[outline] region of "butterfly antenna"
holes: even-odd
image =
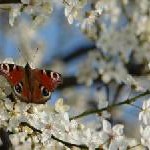
[[[35,59],[39,49],[37,48],[33,56],[33,61]]]
[[[28,62],[27,58],[23,55],[22,56],[22,52],[20,48],[18,48],[19,53],[20,57],[24,57],[23,58],[26,63],[28,63]]]

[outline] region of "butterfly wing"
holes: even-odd
[[[7,79],[11,86],[13,86],[20,82],[20,79],[21,81],[24,75],[24,70],[22,66],[18,66],[14,64],[8,64],[4,63],[6,64],[0,64],[0,75],[2,75]]]
[[[50,98],[51,94],[56,88],[58,85],[62,83],[62,78],[61,74],[60,74],[56,72],[50,71],[52,70],[47,70],[33,69],[32,72],[33,83],[34,87],[31,89],[33,89],[32,92],[32,101],[35,103],[44,103]]]
[[[22,101],[25,102],[30,102],[29,96],[30,98],[30,92],[29,87],[28,78],[25,71],[24,67],[13,64],[9,64],[3,63],[5,64],[0,64],[0,75],[3,75],[7,80],[10,84],[12,88],[12,91],[15,95],[16,96]]]
[[[14,92],[14,93],[21,101],[29,103],[44,103],[50,98],[51,94],[57,86],[61,83],[62,83],[62,79],[61,74],[49,70],[31,69],[28,63],[25,67],[24,69],[24,67],[13,64],[8,64],[4,63],[6,64],[0,64],[0,75],[2,75],[7,79],[11,86]]]

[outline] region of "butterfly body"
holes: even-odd
[[[27,63],[25,67],[20,66],[13,64],[9,64],[3,63],[5,64],[0,64],[0,74],[4,76],[7,79],[11,86],[13,91],[14,95],[18,97],[21,101],[29,103],[35,103],[40,104],[44,103],[50,98],[51,94],[57,86],[61,83],[62,83],[62,78],[60,73],[54,72],[50,70],[34,69],[32,69],[28,63]]]

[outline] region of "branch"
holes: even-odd
[[[76,76],[64,76],[63,80],[63,84],[58,87],[58,89],[62,89],[67,88],[73,86],[84,85],[85,87],[85,84],[83,83],[78,84],[80,83],[78,83],[77,78]],[[107,88],[108,85],[103,82],[101,78],[101,77],[96,78],[98,79],[93,80],[93,84],[103,84],[101,85],[105,86],[107,93],[108,95],[108,86]]]
[[[80,149],[88,150],[88,147],[85,145],[79,145],[70,143],[59,139],[52,135],[51,137],[53,137],[51,138],[59,142],[60,142],[66,146],[70,148],[75,147],[82,148]]]
[[[70,143],[62,140],[58,138],[53,135],[51,135],[51,138],[59,142],[60,142],[66,146],[70,148],[75,147],[82,148],[80,149],[88,150],[88,147],[85,145],[79,145]],[[43,132],[41,130],[37,129],[29,124],[30,123],[25,122],[21,122],[20,125],[29,127],[30,128],[35,132],[37,132],[41,134]]]
[[[74,50],[73,51],[72,53],[62,59],[62,61],[66,62],[66,63],[75,59],[82,56],[82,55],[86,54],[90,51],[94,50],[96,47],[96,46],[97,45],[94,44],[90,45],[84,46]]]
[[[58,87],[58,89],[62,89],[73,86],[78,85],[79,85],[77,81],[77,77],[73,76],[67,76],[69,77],[64,77],[63,80],[63,84]]]
[[[1,128],[0,131],[0,136],[2,143],[2,145],[0,145],[0,150],[9,150],[13,147],[12,146],[11,142],[9,138],[9,134],[4,130],[6,129]]]
[[[86,45],[83,45],[79,47],[75,47],[74,49],[72,48],[71,52],[72,50],[72,52],[65,56],[64,55],[60,55],[53,58],[53,60],[58,59],[59,59],[63,62],[65,63],[69,63],[74,60],[77,59],[82,56],[88,54],[88,52],[93,50],[96,49],[96,45],[94,44],[90,44]],[[49,60],[45,62],[44,63],[42,66],[45,67],[49,66],[52,62],[51,58],[50,60]],[[67,49],[66,51],[68,51]]]
[[[70,120],[71,120],[83,117],[93,114],[97,113],[101,113],[103,111],[111,109],[114,107],[124,105],[124,104],[128,105],[136,101],[136,99],[140,98],[149,94],[150,94],[150,91],[146,91],[132,98],[128,99],[125,100],[125,101],[117,103],[118,104],[113,104],[108,106],[101,109],[93,110],[86,111],[76,116],[71,117]]]
[[[8,4],[21,3],[21,0],[0,0],[0,4]]]

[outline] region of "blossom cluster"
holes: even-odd
[[[97,1],[93,3],[91,0],[91,5],[95,5],[94,6],[93,10],[92,7],[90,10],[86,9],[88,2],[87,4],[87,0],[62,0],[61,3],[65,7],[64,12],[64,13],[67,18],[69,23],[71,24],[76,20],[81,27],[81,28],[85,30],[85,27],[87,32],[95,25],[95,21],[98,19],[101,14],[103,10],[104,6],[102,5],[101,4],[100,0],[97,0]],[[12,4],[11,6],[11,10],[9,14],[9,23],[12,27],[14,24],[14,22],[16,18],[22,14],[22,12],[23,12],[31,16],[33,21],[33,25],[36,26],[42,24],[48,17],[51,13],[53,9],[53,4],[55,3],[51,0],[21,0],[21,3],[18,2],[18,4]],[[58,3],[60,3],[59,0]]]
[[[84,146],[92,150],[96,148],[100,147],[104,149],[108,149],[113,150],[114,148],[119,149],[117,148],[125,149],[129,146],[133,146],[136,145],[136,142],[133,143],[133,140],[127,138],[124,134],[123,130],[124,126],[120,124],[118,124],[112,127],[110,123],[106,119],[101,120],[102,127],[100,131],[97,132],[95,128],[88,128],[84,125],[75,120],[70,120],[68,111],[69,107],[63,104],[63,100],[61,98],[56,102],[54,111],[48,104],[43,104],[39,105],[35,104],[28,104],[20,101],[12,102],[7,98],[0,100],[0,128],[4,128],[9,134],[10,141],[15,149],[25,148],[32,149],[34,144],[34,148],[37,149],[43,148],[46,149],[52,148],[53,150],[56,146],[61,147],[68,148],[64,143],[58,144],[60,141],[56,144],[56,139],[80,146]]]
[[[91,85],[95,80],[100,78],[103,82],[108,83],[113,80],[119,83],[123,82],[131,85],[137,90],[144,90],[150,87],[144,84],[149,81],[149,58],[150,54],[149,47],[150,47],[149,42],[150,37],[149,26],[150,19],[149,14],[149,8],[150,2],[146,0],[140,1],[135,1],[133,2],[124,0],[120,2],[119,0],[106,1],[101,1],[99,2],[101,6],[106,6],[103,12],[99,18],[99,20],[95,26],[88,30],[90,31],[85,33],[88,37],[94,36],[98,38],[95,38],[96,49],[92,50],[88,55],[88,59],[82,62],[79,68],[84,67],[86,69],[80,69],[78,75],[78,79],[79,83],[84,83],[87,85]],[[143,64],[142,71],[138,73],[130,73],[131,68],[139,64]],[[140,77],[144,75],[144,80]],[[89,36],[88,32],[91,33],[91,36]],[[132,74],[139,77],[132,76]],[[98,30],[100,32],[94,32]],[[83,31],[84,32],[84,29],[80,29]],[[140,70],[140,67],[137,69]]]
[[[104,10],[106,6],[106,4],[102,3],[101,4],[101,0],[97,0],[93,2],[94,1],[80,0],[64,0],[65,11],[65,15],[67,18],[69,23],[71,24],[75,21],[77,21],[77,23],[83,32],[85,33],[91,38],[95,39],[96,34],[98,31],[96,27],[97,22],[99,19],[99,18]]]
[[[137,90],[143,91],[144,89],[144,87],[139,83],[137,81],[134,77],[129,74],[127,69],[128,68],[124,67],[124,64],[119,56],[115,55],[111,55],[111,57],[107,56],[104,58],[100,49],[96,49],[88,53],[88,55],[85,61],[84,62],[80,64],[78,74],[78,82],[80,83],[84,83],[85,85],[90,86],[98,79],[102,80],[104,83],[108,83],[112,81],[112,80],[116,80],[114,81],[119,84],[123,82],[129,85],[133,85],[135,86]],[[83,68],[85,69],[82,69]]]
[[[33,26],[35,26],[36,28],[36,26],[41,24],[48,18],[52,11],[51,1],[49,0],[32,0],[34,1],[30,0],[21,0],[21,3],[19,4],[12,4],[11,6],[11,10],[9,14],[9,23],[12,27],[14,24],[14,22],[17,17],[21,15],[22,11],[23,12],[31,16],[33,21]]]

